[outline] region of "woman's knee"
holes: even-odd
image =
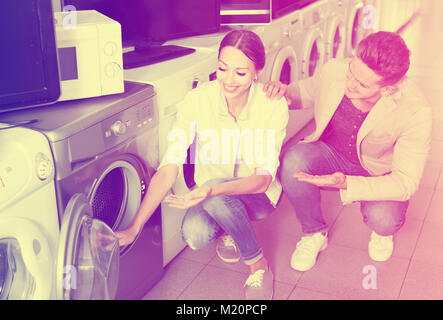
[[[242,202],[234,196],[222,195],[214,196],[205,199],[202,205],[205,211],[207,211],[210,216],[216,220],[219,218],[226,218],[233,215],[234,210],[239,208],[245,210]]]
[[[190,212],[188,211],[185,215],[182,224],[182,236],[184,241],[188,244],[191,249],[196,250],[201,249],[205,247],[214,240],[217,236],[217,232],[218,228],[215,222],[208,216],[204,213]]]

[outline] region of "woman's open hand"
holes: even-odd
[[[204,200],[210,195],[211,191],[211,186],[203,186],[191,191],[183,196],[170,195],[165,198],[164,202],[168,203],[172,207],[180,209],[187,209],[191,207],[196,205]]]

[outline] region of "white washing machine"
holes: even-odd
[[[346,12],[344,4],[342,0],[328,0],[328,11],[327,20],[324,31],[325,37],[325,62],[331,59],[335,58],[340,59],[344,58],[345,54],[346,38]]]
[[[63,299],[65,290],[76,290],[80,292],[94,292],[94,299],[106,299],[115,292],[118,273],[118,243],[110,228],[100,221],[92,218],[91,213],[84,207],[77,211],[68,209],[62,221],[60,231],[57,211],[54,177],[54,166],[51,148],[44,134],[28,129],[19,127],[11,127],[0,131],[0,180],[2,190],[0,194],[0,299],[33,300]],[[77,261],[72,260],[74,255],[88,271],[81,274],[90,276],[77,278]],[[109,263],[115,268],[107,269]]]
[[[301,22],[301,32],[293,32],[292,44],[295,50],[299,60],[300,75],[299,78],[302,79],[313,76],[317,67],[325,62],[325,40],[324,31],[328,13],[328,3],[324,0],[318,0],[299,10]]]
[[[291,34],[301,29],[301,23],[298,11],[295,11],[272,21],[272,24],[258,27],[249,27],[248,29],[258,34],[262,40],[265,48],[266,56],[266,62],[259,79],[259,81],[264,83],[268,81],[279,81],[286,84],[293,82],[299,79],[299,68],[297,55],[291,43]]]
[[[0,200],[0,299],[49,299],[55,296],[54,292],[56,279],[53,275],[56,266],[54,260],[57,255],[57,243],[59,236],[59,224],[55,197],[54,174],[54,167],[48,142],[43,135],[28,129],[15,127],[6,129],[6,125],[0,125]],[[57,279],[60,284],[63,279]]]
[[[113,231],[124,229],[133,219],[145,194],[146,187],[158,162],[157,113],[153,105],[154,90],[150,85],[125,82],[125,90],[123,94],[64,102],[32,109],[3,113],[1,121],[21,125],[45,141],[46,147],[36,159],[32,152],[27,164],[29,176],[38,169],[40,174],[53,163],[55,169],[47,183],[52,189],[36,199],[37,192],[33,192],[29,201],[17,198],[14,202],[26,216],[32,217],[49,231],[49,245],[58,246],[50,266],[45,266],[45,275],[55,275],[54,283],[56,287],[53,295],[46,298],[71,299],[141,299],[163,274],[163,259],[161,232],[161,211],[159,207],[146,224],[134,242],[128,247],[120,248]],[[25,263],[32,258],[32,250],[42,255],[47,249],[34,240],[28,245]],[[51,207],[51,211],[42,214],[34,208],[44,205]],[[15,229],[9,228],[20,236],[25,237],[23,228]],[[22,136],[23,143],[32,144],[31,137]],[[7,230],[2,230],[0,238],[9,238]],[[5,169],[12,173],[15,165],[21,165],[19,161],[8,166],[13,169]],[[50,160],[36,167],[41,158]],[[15,214],[7,207],[6,211],[10,216]],[[13,128],[3,131],[16,130],[20,128]],[[1,155],[7,154],[9,147]],[[2,209],[0,217],[5,216]],[[14,141],[6,137],[7,142]]]
[[[265,47],[266,55],[266,63],[259,80],[260,82],[265,83],[269,81],[279,81],[286,84],[300,80],[300,68],[299,61],[293,41],[296,33],[303,32],[300,11],[296,10],[286,15],[274,20],[270,25],[255,27],[249,27],[249,29],[255,32],[261,37]],[[286,129],[286,136],[283,143],[288,141],[308,123],[312,120],[313,116],[312,110],[304,109],[291,109],[289,112],[289,117]]]
[[[156,97],[154,102],[159,114],[159,157],[162,158],[166,151],[167,143],[167,135],[173,124],[177,113],[177,104],[185,97],[186,93],[196,87],[201,83],[207,82],[214,77],[218,62],[218,46],[223,34],[221,33],[207,37],[194,37],[168,42],[170,44],[185,45],[196,48],[195,52],[186,56],[139,68],[125,70],[124,77],[128,80],[150,84],[154,86]],[[182,240],[181,227],[185,211],[173,208],[162,202],[161,206],[162,212],[163,263],[165,267],[187,244]],[[180,173],[173,189],[174,194],[185,194],[191,190],[193,179],[193,165],[184,165],[184,174]],[[187,44],[187,39],[193,41],[192,45]]]
[[[346,43],[345,56],[348,57],[352,56],[354,54],[359,42],[367,35],[373,31],[373,30],[366,28],[364,20],[366,12],[364,12],[364,2],[361,0],[344,0],[344,2],[347,6],[346,34]]]

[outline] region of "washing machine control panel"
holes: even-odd
[[[110,147],[127,139],[138,135],[145,131],[150,129],[156,126],[158,122],[158,117],[154,108],[153,99],[151,98],[142,101],[107,119],[103,122],[102,126],[104,133],[105,146]]]

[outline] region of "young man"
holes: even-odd
[[[281,181],[283,189],[293,206],[304,233],[291,258],[291,267],[299,271],[306,271],[314,266],[318,253],[326,248],[328,227],[323,218],[320,205],[320,187],[326,187],[339,189],[343,204],[359,201],[364,223],[373,230],[368,248],[370,257],[377,261],[384,261],[390,258],[393,250],[393,236],[404,224],[408,201],[418,188],[430,147],[431,111],[425,98],[405,75],[409,67],[409,51],[400,35],[388,32],[377,32],[362,40],[353,59],[342,61],[332,60],[327,63],[312,77],[293,83],[288,86],[273,82],[266,84],[264,89],[271,98],[283,95],[294,105],[314,108],[316,128],[314,133],[289,149],[284,155],[281,168]]]

